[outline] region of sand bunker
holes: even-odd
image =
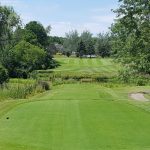
[[[146,102],[150,101],[149,99],[145,98],[144,94],[147,94],[144,92],[141,92],[137,93],[131,93],[130,96],[132,99],[139,101]]]

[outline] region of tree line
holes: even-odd
[[[103,33],[105,34],[99,33],[97,37],[93,37],[91,32],[89,31],[83,31],[80,36],[78,32],[76,31],[78,30],[73,30],[75,31],[70,31],[70,32],[66,34],[66,39],[65,37],[63,45],[64,49],[64,53],[68,56],[69,56],[73,53],[75,53],[77,57],[82,57],[86,55],[90,55],[89,56],[93,55],[97,55],[103,57],[109,57],[111,54],[111,37],[109,33]]]
[[[51,27],[44,28],[42,24],[36,21],[32,21],[27,24],[23,27],[21,23],[20,16],[16,13],[12,7],[0,6],[0,79],[1,83],[0,84],[7,80],[9,76],[10,77],[18,77],[27,78],[33,70],[42,69],[50,69],[55,67],[59,65],[58,64],[55,60],[52,59],[52,55],[49,50],[48,48],[50,41],[49,43],[50,36],[49,38],[48,34],[50,31]]]

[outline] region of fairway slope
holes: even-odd
[[[82,72],[91,73],[109,73],[114,75],[116,74],[119,67],[118,65],[114,63],[112,59],[108,59],[98,58],[90,59],[82,58],[84,59],[76,58],[65,58],[61,57],[63,58],[54,58],[58,61],[58,63],[59,61],[61,66],[53,70],[56,71],[60,71],[75,72],[84,73]]]

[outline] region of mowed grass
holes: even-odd
[[[1,116],[0,123],[0,149],[5,150],[124,150],[146,150],[150,149],[150,114],[148,108],[150,108],[149,102],[146,103],[138,102],[129,99],[128,94],[133,91],[148,90],[150,87],[133,87],[115,86],[111,88],[105,85],[95,84],[66,84],[64,85],[56,86],[51,92],[47,92],[37,97],[33,98],[34,102],[26,103],[16,106],[11,110]],[[5,118],[9,117],[9,119]]]
[[[117,73],[118,69],[119,69],[119,65],[113,62],[113,60],[108,58],[109,59],[104,58],[106,59],[100,58],[93,58],[95,59],[85,58],[81,59],[79,58],[75,58],[69,57],[71,58],[61,57],[56,57],[55,59],[59,62],[61,66],[55,69],[54,70],[54,71],[75,72],[79,72],[80,74],[80,72],[84,73],[82,72],[91,73],[109,73],[113,74]]]

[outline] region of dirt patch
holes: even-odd
[[[146,102],[150,101],[149,99],[145,98],[145,96],[144,95],[149,93],[145,92],[139,92],[137,93],[131,93],[130,96],[132,99],[139,101]]]

